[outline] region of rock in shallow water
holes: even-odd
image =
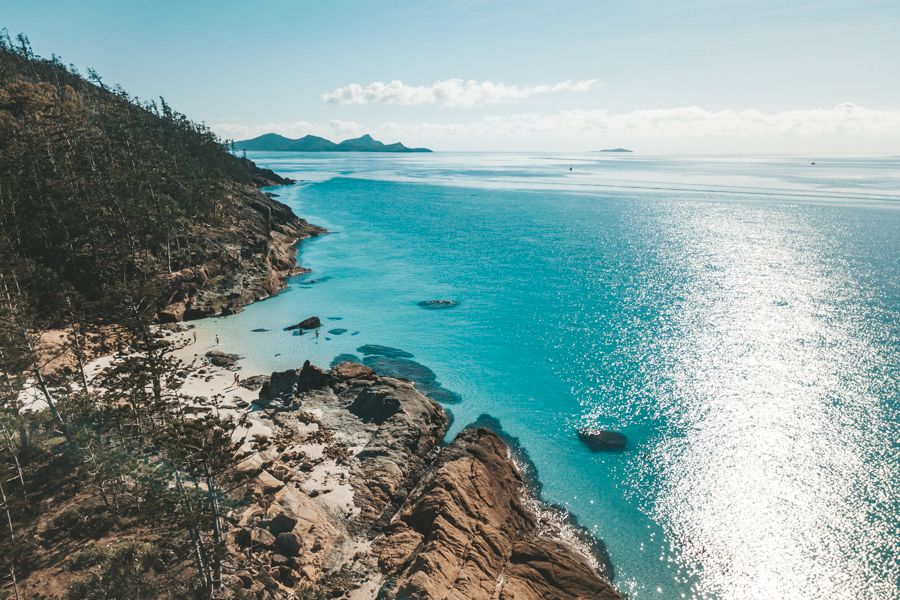
[[[458,301],[447,299],[436,299],[432,300],[427,300],[416,303],[422,308],[430,310],[437,310],[446,309],[458,306]]]
[[[393,358],[413,358],[413,354],[410,353],[397,348],[374,344],[367,344],[357,348],[357,351],[366,356],[372,355],[376,355]]]
[[[618,432],[594,428],[586,427],[578,430],[579,437],[584,444],[593,451],[604,450],[616,450],[625,449],[627,442],[627,438],[622,434]]]
[[[429,368],[415,361],[404,358],[397,358],[386,356],[371,355],[363,358],[363,364],[369,367],[379,375],[409,380],[415,383],[418,390],[427,396],[441,403],[461,403],[461,398],[458,394],[443,387],[437,380],[436,374]]]
[[[312,316],[296,324],[285,327],[285,331],[308,329],[315,329],[321,326],[321,322],[320,318],[316,316]]]
[[[347,329],[343,328],[336,328],[329,330],[328,333],[334,335],[341,335],[347,332]]]

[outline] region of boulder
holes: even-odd
[[[358,395],[347,409],[366,422],[373,422],[379,425],[401,410],[400,400],[388,389],[373,389],[367,388]]]
[[[287,532],[291,532],[298,523],[297,519],[282,512],[277,515],[270,520],[268,528],[271,533],[276,536]]]
[[[268,381],[263,383],[260,389],[259,398],[259,404],[266,405],[276,399],[286,404],[290,404],[293,400],[294,396],[297,391],[297,386],[299,378],[297,371],[292,369],[280,372],[273,372]]]
[[[618,450],[626,448],[627,439],[624,435],[618,432],[589,427],[585,427],[578,430],[579,437],[584,444],[593,451],[606,450]]]
[[[300,392],[322,389],[328,386],[331,381],[330,375],[321,369],[311,364],[309,360],[306,360],[299,374],[297,384],[297,391]]]
[[[241,356],[217,350],[211,350],[206,353],[206,357],[213,365],[221,367],[233,367],[236,363],[236,361],[241,359]]]
[[[276,537],[275,546],[284,556],[293,557],[299,556],[302,546],[300,539],[294,532],[285,532],[280,534]]]
[[[332,374],[341,379],[359,379],[374,380],[376,376],[373,370],[366,366],[356,362],[349,361],[338,364],[332,368]]]
[[[297,330],[312,329],[320,328],[321,324],[320,318],[316,316],[312,316],[299,322],[299,323],[285,327],[285,331]]]

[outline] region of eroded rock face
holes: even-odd
[[[380,566],[393,585],[385,597],[417,599],[489,599],[493,598],[540,599],[615,599],[621,596],[599,576],[596,569],[582,553],[573,547],[541,534],[537,516],[522,500],[524,482],[507,456],[507,448],[500,438],[486,429],[463,431],[442,454],[424,482],[415,489],[400,514],[375,544]]]
[[[418,392],[410,382],[379,376],[363,364],[343,363],[326,372],[308,364],[299,369],[273,374],[268,387],[282,401],[253,415],[272,430],[254,438],[254,452],[239,467],[251,477],[245,487],[244,507],[229,534],[230,588],[248,590],[260,598],[300,597],[461,599],[619,598],[584,552],[553,537],[522,495],[525,482],[509,458],[504,441],[486,429],[463,431],[449,447],[440,447],[449,421],[439,404]]]
[[[232,185],[223,190],[223,209],[222,222],[214,227],[197,223],[195,233],[209,240],[210,253],[197,258],[197,263],[170,274],[165,297],[161,299],[160,322],[171,322],[239,312],[246,304],[270,296],[282,288],[286,277],[303,272],[295,261],[295,245],[299,240],[323,233],[323,229],[310,224],[294,215],[290,208],[251,186]],[[291,182],[266,170],[255,183],[260,186]]]

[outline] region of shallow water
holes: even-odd
[[[295,212],[333,232],[302,244],[299,261],[313,272],[291,281],[288,290],[235,316],[200,322],[220,335],[222,349],[245,355],[245,364],[260,372],[296,367],[306,358],[326,367],[339,353],[365,358],[359,347],[371,343],[401,349],[432,371],[455,419],[451,435],[486,412],[522,442],[538,471],[546,499],[563,505],[608,545],[618,586],[635,598],[900,598],[900,484],[900,158],[799,160],[783,158],[654,158],[635,155],[467,154],[400,155],[257,153],[253,160],[306,182],[274,190]],[[593,454],[574,433],[582,423],[623,431],[630,442],[623,452]],[[324,320],[319,338],[281,330],[313,314]],[[436,310],[419,302],[450,298],[459,304]]]

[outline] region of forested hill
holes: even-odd
[[[50,60],[34,55],[26,38],[11,39],[0,35],[0,292],[15,299],[22,315],[35,327],[67,324],[77,312],[81,319],[112,319],[126,304],[157,312],[167,321],[238,310],[241,305],[274,292],[294,269],[293,242],[318,231],[293,215],[288,208],[256,188],[290,182],[237,157],[210,130],[172,109],[163,99],[143,101],[104,81],[91,69],[85,77],[54,55]]]
[[[252,139],[234,142],[235,149],[251,151],[291,151],[314,152],[367,152],[390,153],[428,153],[433,152],[427,148],[410,148],[399,142],[387,144],[374,139],[368,134],[336,143],[318,136],[309,135],[296,139],[292,139],[273,133],[267,133]]]

